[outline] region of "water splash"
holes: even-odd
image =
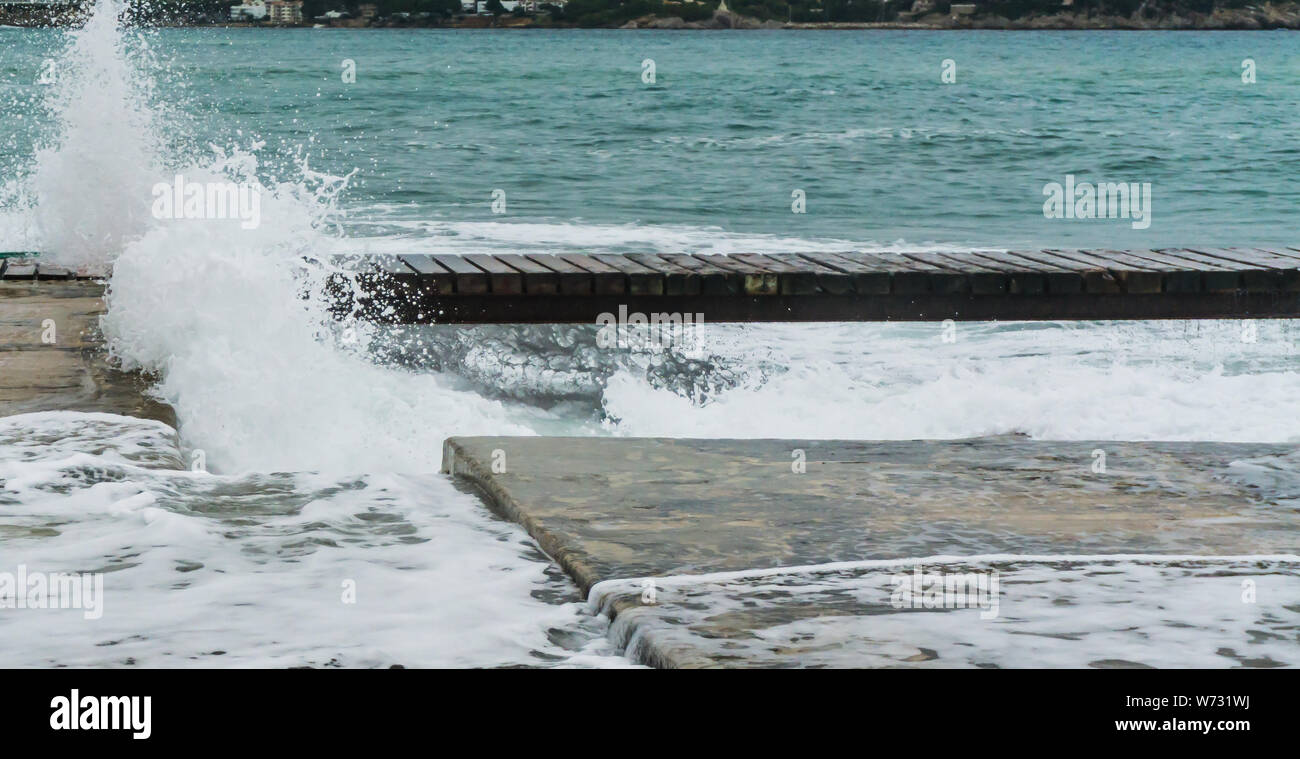
[[[414,360],[422,350],[438,350],[437,335],[419,335],[408,355],[394,354],[395,340],[360,323],[337,326],[320,294],[331,254],[445,249],[528,249],[699,250],[782,249],[883,249],[853,240],[808,240],[648,225],[428,223],[378,217],[390,227],[370,237],[343,237],[343,221],[354,236],[360,227],[339,210],[347,178],[313,171],[300,156],[297,174],[273,179],[261,163],[258,134],[242,147],[177,148],[197,141],[158,138],[172,124],[150,93],[148,38],[126,33],[115,23],[112,0],[102,0],[70,51],[84,48],[101,69],[84,78],[123,100],[114,106],[64,96],[60,147],[40,155],[42,181],[73,196],[41,207],[41,216],[79,242],[56,256],[96,247],[116,263],[105,327],[113,353],[125,366],[157,374],[156,392],[177,410],[187,444],[205,448],[214,468],[232,471],[305,468],[422,471],[438,468],[441,439],[449,435],[589,432],[602,421],[613,434],[841,438],[950,437],[1021,431],[1048,438],[1295,440],[1297,340],[1278,323],[1261,327],[1282,334],[1248,345],[1234,338],[1231,324],[963,325],[958,343],[940,345],[931,325],[709,325],[711,375],[672,362],[648,367],[609,361],[547,331],[455,330],[434,363]],[[196,179],[223,178],[257,183],[263,199],[261,227],[244,231],[236,220],[160,220],[109,209],[126,201],[106,189],[142,185],[141,165]],[[140,160],[85,156],[97,133],[139,137],[125,144]],[[85,159],[95,181],[75,183]],[[555,404],[580,398],[579,414]],[[61,185],[48,179],[61,173],[73,178]]]
[[[323,263],[329,254],[350,248],[339,232],[337,200],[349,178],[315,171],[300,154],[295,175],[273,177],[260,164],[261,143],[251,134],[244,145],[194,147],[172,115],[186,107],[169,91],[166,101],[155,89],[156,76],[167,72],[151,50],[151,36],[127,27],[119,0],[98,0],[85,27],[66,33],[68,43],[54,65],[59,79],[50,96],[58,136],[37,153],[31,179],[40,244],[47,259],[82,270],[113,266],[103,327],[111,354],[125,369],[149,372],[158,379],[153,391],[175,408],[186,445],[203,448],[214,472],[313,469],[332,471],[438,471],[442,439],[451,434],[477,432],[531,433],[501,403],[452,389],[439,375],[377,365],[368,354],[371,331],[366,324],[347,325],[350,341],[341,341],[324,292],[326,278],[337,270]],[[261,225],[246,230],[237,218],[157,219],[152,212],[154,185],[178,175],[195,182],[238,182],[253,185],[261,199]]]
[[[104,269],[127,242],[140,236],[148,226],[150,188],[159,175],[159,141],[150,104],[148,80],[137,75],[141,67],[131,59],[149,56],[147,43],[129,50],[117,24],[123,9],[119,0],[97,0],[90,18],[82,28],[69,33],[71,42],[48,71],[57,80],[50,97],[59,122],[57,142],[38,151],[34,183],[36,202],[36,228],[45,248],[43,255],[54,262],[79,269]]]
[[[500,404],[446,388],[440,377],[378,366],[368,358],[370,330],[356,323],[343,340],[323,296],[327,255],[349,245],[338,236],[336,200],[348,178],[314,172],[303,159],[293,179],[268,179],[259,159],[260,143],[195,151],[165,139],[167,112],[151,105],[147,39],[122,29],[115,0],[99,0],[90,23],[76,32],[60,64],[68,74],[56,92],[59,138],[35,158],[42,244],[50,259],[83,269],[112,265],[103,329],[112,354],[124,368],[153,373],[156,393],[177,410],[184,449],[163,425],[129,418],[59,412],[6,418],[0,426],[0,496],[23,505],[21,521],[0,533],[9,560],[59,571],[112,571],[107,586],[116,603],[95,627],[36,615],[0,620],[5,639],[24,642],[0,658],[9,665],[481,666],[624,665],[601,640],[602,622],[582,614],[571,590],[515,525],[500,522],[438,473],[442,438],[459,431],[530,431],[509,421]],[[239,219],[154,219],[151,190],[164,170],[195,181],[238,181],[254,185],[261,199],[261,225],[246,230]],[[196,452],[201,447],[208,472],[180,469]],[[348,585],[358,590],[349,602],[341,594]]]

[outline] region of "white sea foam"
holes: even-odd
[[[613,632],[629,647],[648,646],[762,665],[787,665],[793,660],[810,667],[1274,667],[1300,664],[1292,633],[1295,605],[1300,598],[1294,567],[1257,561],[1181,562],[1159,558],[1108,563],[1056,561],[1044,564],[1007,557],[997,567],[1000,577],[997,616],[985,620],[976,609],[896,609],[890,602],[892,569],[845,571],[831,575],[796,575],[704,581],[659,589],[655,605],[641,605],[622,615]],[[743,635],[727,634],[737,617],[768,620]],[[634,598],[640,588],[627,589]]]
[[[26,415],[0,422],[0,475],[5,503],[20,504],[21,516],[4,521],[4,560],[44,572],[106,572],[104,616],[93,626],[48,609],[0,614],[0,636],[23,645],[4,647],[4,665],[105,665],[383,666],[626,665],[604,642],[599,621],[592,618],[519,527],[498,521],[439,474],[442,438],[457,431],[529,433],[496,402],[449,389],[439,377],[379,367],[364,358],[365,328],[352,346],[337,344],[321,301],[298,294],[319,292],[322,273],[302,265],[302,255],[328,245],[329,202],[344,180],[303,171],[300,180],[263,187],[263,225],[250,232],[231,220],[158,220],[135,213],[137,199],[147,207],[153,165],[182,163],[189,178],[252,179],[258,173],[255,154],[241,149],[188,157],[139,156],[160,144],[148,104],[135,100],[129,55],[114,27],[115,4],[100,0],[94,21],[75,35],[70,55],[86,58],[60,81],[61,141],[39,155],[34,183],[42,189],[36,242],[58,262],[79,266],[114,265],[104,329],[114,355],[125,367],[158,373],[157,393],[176,408],[186,452],[176,448],[170,429],[153,422],[79,414]],[[173,468],[190,457],[199,448],[213,474]],[[164,452],[146,462],[143,451]]]
[[[76,610],[0,609],[0,666],[391,666],[627,666],[604,641],[600,625],[514,526],[494,519],[475,500],[435,474],[341,476],[309,473],[219,475],[166,468],[180,458],[171,429],[159,423],[104,414],[60,412],[0,418],[0,506],[19,512],[6,518],[0,531],[4,572],[23,564],[32,572],[104,572],[103,617],[90,623]]]
[[[309,469],[361,472],[392,471],[430,472],[439,469],[442,439],[453,433],[529,434],[528,428],[511,420],[503,404],[449,388],[441,377],[378,367],[357,352],[337,346],[321,302],[294,297],[302,289],[319,289],[322,282],[301,267],[300,258],[319,234],[311,226],[310,210],[283,194],[267,196],[266,223],[250,233],[228,222],[183,221],[156,228],[131,245],[118,257],[110,290],[110,310],[104,324],[113,352],[127,366],[161,373],[156,392],[175,407],[187,443],[205,449],[210,465],[218,471]],[[362,328],[357,347],[365,343]]]
[[[539,252],[568,251],[623,253],[633,252],[715,254],[750,253],[759,250],[769,253],[800,253],[856,251],[877,252],[951,250],[952,246],[936,242],[848,240],[830,237],[818,238],[728,231],[719,227],[630,223],[620,224],[554,220],[470,221],[434,220],[410,217],[412,208],[388,204],[357,209],[350,223],[361,235],[348,240],[353,250],[375,253],[410,253],[426,245],[430,236],[451,253],[510,252],[523,248]],[[365,235],[373,225],[383,228],[383,235]]]
[[[645,579],[653,579],[657,587],[665,588],[781,577],[788,575],[805,575],[810,577],[855,571],[920,566],[954,566],[965,567],[1007,564],[1077,564],[1109,566],[1139,564],[1155,564],[1240,565],[1256,563],[1285,565],[1300,564],[1300,554],[1282,554],[1212,555],[1208,554],[1000,554],[948,555],[834,562],[804,565],[768,567],[732,571],[606,580],[593,585],[589,593],[589,602],[599,607],[610,594],[639,591]]]
[[[1259,321],[1255,342],[1245,342],[1240,321],[1084,322],[957,325],[955,342],[944,343],[940,324],[708,324],[701,332],[710,351],[746,368],[754,381],[712,396],[707,405],[651,383],[635,370],[618,371],[607,383],[602,402],[612,433],[643,436],[844,438],[859,439],[950,438],[1019,432],[1043,439],[1192,440],[1247,442],[1300,441],[1300,332],[1291,321]],[[645,251],[722,253],[753,250],[815,252],[853,249],[883,252],[944,248],[941,244],[792,238],[725,232],[711,228],[586,224],[574,222],[434,222],[406,217],[402,208],[387,207],[373,217],[388,233],[350,239],[345,242],[369,253],[406,253],[427,248],[430,236],[451,252],[495,252],[520,249],[613,252]]]
[[[765,373],[766,381],[723,392],[702,408],[667,390],[649,388],[641,378],[625,371],[610,380],[603,399],[619,434],[650,436],[881,439],[952,438],[1019,432],[1043,439],[1158,440],[1205,440],[1251,442],[1288,442],[1300,439],[1300,373],[1295,369],[1299,336],[1287,322],[1262,323],[1257,343],[1242,343],[1239,322],[1151,322],[1139,324],[1083,324],[957,325],[957,341],[944,344],[941,324],[706,326],[704,343],[717,354],[788,368],[785,372]]]
[[[158,168],[170,164],[192,181],[258,182],[257,142],[245,148],[215,148],[203,155],[161,156],[163,120],[139,94],[147,89],[132,58],[145,55],[116,32],[114,0],[102,0],[90,24],[74,34],[55,96],[62,121],[62,139],[37,155],[41,244],[55,261],[78,266],[114,265],[104,325],[112,354],[127,368],[158,373],[157,395],[175,407],[186,445],[203,449],[212,470],[224,472],[291,470],[437,472],[443,438],[453,433],[491,432],[529,434],[498,402],[450,389],[440,377],[378,367],[363,357],[367,332],[361,324],[355,345],[337,347],[322,297],[324,271],[302,266],[304,254],[322,255],[336,245],[331,226],[334,199],[347,180],[313,172],[303,163],[298,179],[261,186],[263,224],[249,231],[234,219],[154,219],[148,212],[154,182],[173,175]]]

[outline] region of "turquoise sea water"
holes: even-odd
[[[174,106],[169,136],[194,146],[267,144],[259,152],[265,172],[286,171],[300,151],[318,171],[356,175],[343,201],[354,221],[404,219],[439,222],[435,235],[458,235],[457,224],[499,221],[704,228],[805,239],[999,246],[1143,247],[1182,244],[1254,245],[1294,242],[1300,191],[1300,50],[1295,33],[801,31],[719,32],[167,29],[148,32],[158,101]],[[32,146],[43,138],[41,64],[62,44],[56,31],[0,29],[0,173],[9,178],[30,167]],[[1069,174],[1083,181],[1150,182],[1153,195],[1152,226],[1141,231],[1120,220],[1050,220],[1042,217],[1043,185]],[[614,249],[654,248],[654,235],[606,241]],[[807,214],[790,212],[794,189],[806,192]],[[492,214],[492,191],[506,192],[506,215]],[[944,59],[956,63],[956,84],[939,81]],[[1256,61],[1257,82],[1242,83],[1242,60]],[[343,83],[343,61],[356,63],[356,83]],[[642,81],[645,59],[655,61],[655,84]],[[555,243],[582,247],[577,233]]]
[[[1300,439],[1300,325],[1292,321],[1242,322],[962,323],[949,341],[938,324],[711,324],[699,334],[709,359],[603,350],[569,327],[417,328],[400,335],[337,323],[303,292],[303,253],[537,250],[717,252],[947,247],[1234,245],[1296,244],[1300,48],[1293,33],[398,31],[386,30],[116,29],[113,0],[103,0],[85,32],[0,29],[0,250],[37,249],[115,263],[104,330],[116,358],[155,377],[154,392],[177,411],[179,441],[163,425],[107,415],[52,413],[0,418],[0,570],[105,571],[106,613],[96,626],[73,614],[0,614],[0,664],[42,666],[624,666],[618,642],[520,527],[496,519],[440,472],[442,441],[450,435],[574,435],[889,440],[1013,434],[1078,443],[1078,467],[1090,467],[1099,440],[1184,440],[1292,443]],[[778,646],[880,635],[941,651],[935,640],[962,643],[935,663],[967,667],[991,650],[1003,666],[1083,666],[1102,660],[1205,667],[1300,662],[1294,641],[1258,632],[1286,627],[1294,617],[1293,570],[1261,584],[1260,605],[1243,604],[1235,586],[1135,567],[1116,580],[1051,569],[1005,600],[1029,626],[967,630],[881,628],[883,616],[832,617],[771,632]],[[231,177],[256,163],[262,224],[150,216],[150,186],[179,172],[202,179],[215,163]],[[1082,181],[1151,183],[1154,200],[1149,230],[1118,220],[1045,220],[1042,187],[1070,174]],[[1293,513],[1298,486],[1294,456],[1242,462],[1237,475],[1269,495],[1260,518]],[[916,524],[918,556],[982,549],[941,525]],[[833,560],[899,559],[888,545],[867,537]],[[324,176],[351,176],[332,215],[311,191]],[[207,472],[170,468],[202,452]],[[806,192],[807,214],[791,213],[791,191]],[[944,59],[956,63],[957,83],[939,81]],[[1241,82],[1244,58],[1256,62],[1258,82]],[[1258,551],[1292,550],[1283,533]],[[505,193],[505,214],[493,214],[493,191]],[[356,63],[356,82],[343,82],[344,61]],[[735,587],[710,602],[724,610]]]

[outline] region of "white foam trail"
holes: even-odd
[[[897,241],[883,242],[736,232],[710,226],[581,223],[550,220],[482,221],[443,221],[403,218],[401,206],[379,205],[360,209],[367,217],[367,221],[353,221],[352,225],[364,232],[369,227],[380,227],[385,234],[361,238],[356,243],[369,252],[409,253],[418,239],[432,237],[458,252],[517,252],[522,249],[549,252],[560,250],[619,253],[630,252],[712,254],[749,253],[759,249],[766,253],[797,253],[860,251],[877,252],[951,250],[952,244]]]
[[[823,439],[947,439],[1020,432],[1042,440],[1208,440],[1228,442],[1291,442],[1300,438],[1300,371],[1296,371],[1297,345],[1289,322],[1260,322],[1258,343],[1242,343],[1239,321],[1118,323],[961,324],[955,343],[943,343],[940,324],[860,324],[736,326],[714,325],[705,328],[708,350],[752,366],[761,361],[771,367],[764,380],[723,392],[703,408],[667,390],[648,387],[644,379],[626,371],[610,379],[603,398],[617,434],[649,436]]]
[[[796,575],[818,575],[858,570],[908,566],[966,566],[1000,564],[1232,564],[1254,563],[1300,564],[1300,554],[1255,554],[1233,555],[1177,554],[1029,554],[998,553],[966,555],[939,554],[922,557],[845,561],[806,565],[779,566],[719,572],[609,579],[594,584],[588,592],[589,604],[598,609],[610,594],[639,590],[644,580],[653,580],[657,587],[672,587]]]
[[[1143,666],[1177,668],[1294,666],[1298,663],[1290,611],[1300,599],[1293,564],[1213,561],[1176,562],[1157,555],[1141,561],[1062,562],[1049,555],[1043,564],[1008,555],[1009,563],[995,563],[999,589],[970,608],[898,606],[893,596],[901,566],[864,567],[823,574],[749,577],[690,583],[657,588],[654,603],[620,606],[609,634],[634,655],[653,659],[658,652],[694,657],[695,661],[738,661],[753,666],[848,667],[1086,667]],[[603,599],[607,615],[619,597],[631,601],[644,592],[638,584]],[[730,635],[736,620],[759,619],[771,623],[751,626],[745,636]],[[971,571],[959,556],[959,574]]]
[[[603,640],[600,621],[586,616],[570,585],[534,556],[517,526],[494,519],[471,495],[455,492],[437,474],[340,477],[302,473],[224,476],[175,468],[180,458],[172,430],[162,423],[107,414],[48,412],[0,418],[0,492],[9,512],[0,524],[0,572],[15,572],[20,564],[37,573],[103,573],[102,618],[88,624],[80,609],[0,609],[0,666],[284,667],[289,666],[627,666]],[[555,630],[563,631],[565,646],[550,639]]]

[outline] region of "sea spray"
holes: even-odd
[[[306,472],[260,473],[232,476],[177,469],[171,431],[160,423],[106,414],[47,412],[0,417],[0,476],[11,513],[0,530],[0,575],[18,568],[51,573],[103,572],[103,615],[91,624],[82,609],[0,609],[6,644],[0,647],[0,666],[161,667],[487,667],[562,664],[575,653],[555,643],[604,645],[601,624],[583,613],[568,582],[547,572],[517,526],[493,518],[473,496],[453,491],[439,474],[339,476]],[[625,660],[586,649],[579,660],[583,666],[627,666]]]
[[[104,327],[114,354],[126,368],[147,370],[160,376],[154,391],[176,408],[186,442],[203,447],[214,470],[321,469],[332,471],[437,471],[443,438],[450,434],[497,431],[527,434],[528,428],[510,421],[503,405],[448,388],[440,377],[376,365],[368,356],[369,327],[363,323],[347,324],[343,341],[322,294],[329,270],[318,262],[347,243],[320,233],[315,224],[311,193],[264,187],[263,224],[249,231],[232,221],[186,220],[158,227],[126,248],[116,261]]]
[[[53,79],[51,96],[59,124],[57,142],[38,151],[35,176],[36,226],[46,259],[78,269],[104,269],[127,242],[144,233],[149,219],[149,191],[159,171],[159,141],[147,94],[148,85],[130,56],[147,57],[148,45],[139,45],[129,53],[117,24],[122,8],[117,0],[98,0],[85,27],[69,32],[71,43],[48,68]]]
[[[347,179],[313,171],[302,160],[296,177],[282,181],[259,177],[258,144],[185,150],[158,139],[160,110],[149,107],[147,76],[137,69],[140,39],[124,36],[111,3],[101,1],[92,24],[74,33],[78,45],[101,52],[79,84],[68,84],[56,107],[59,133],[28,173],[40,187],[41,246],[53,260],[91,269],[113,264],[103,329],[121,366],[154,373],[157,393],[175,406],[186,446],[204,449],[207,471],[144,464],[165,448],[168,465],[180,456],[165,425],[122,417],[64,412],[11,416],[0,420],[0,482],[21,513],[0,535],[0,552],[11,562],[54,572],[105,568],[106,613],[93,626],[77,615],[31,610],[5,617],[4,666],[522,666],[561,662],[575,653],[583,664],[625,666],[623,658],[605,655],[601,626],[564,601],[569,585],[552,576],[519,527],[499,521],[437,473],[443,437],[454,432],[521,432],[499,404],[444,388],[441,378],[378,367],[369,358],[370,331],[365,324],[335,323],[320,292],[327,276],[350,276],[327,265],[328,255],[355,248],[338,237],[332,212]],[[235,181],[257,185],[262,223],[245,230],[237,219],[154,218],[149,212],[150,186],[178,173],[195,181]],[[94,104],[97,89],[124,97],[122,105]],[[596,645],[569,652],[549,636]],[[96,145],[103,135],[121,135],[122,145]]]
[[[442,438],[454,433],[530,433],[502,404],[448,388],[442,377],[377,366],[368,356],[370,328],[362,323],[345,325],[350,340],[343,342],[324,295],[328,254],[350,250],[331,217],[348,179],[312,170],[301,155],[297,179],[272,181],[259,177],[259,141],[242,148],[209,147],[201,153],[169,152],[159,110],[150,98],[147,40],[127,33],[119,23],[120,8],[114,0],[99,0],[86,27],[70,32],[71,42],[55,67],[62,72],[55,104],[60,136],[38,154],[34,182],[40,197],[38,219],[49,259],[82,269],[113,265],[103,326],[112,356],[124,369],[148,372],[157,379],[153,391],[175,408],[186,445],[203,449],[213,472],[315,469],[334,471],[438,471]],[[261,223],[251,230],[238,219],[154,219],[152,187],[178,174],[198,182],[237,181],[257,188]]]

